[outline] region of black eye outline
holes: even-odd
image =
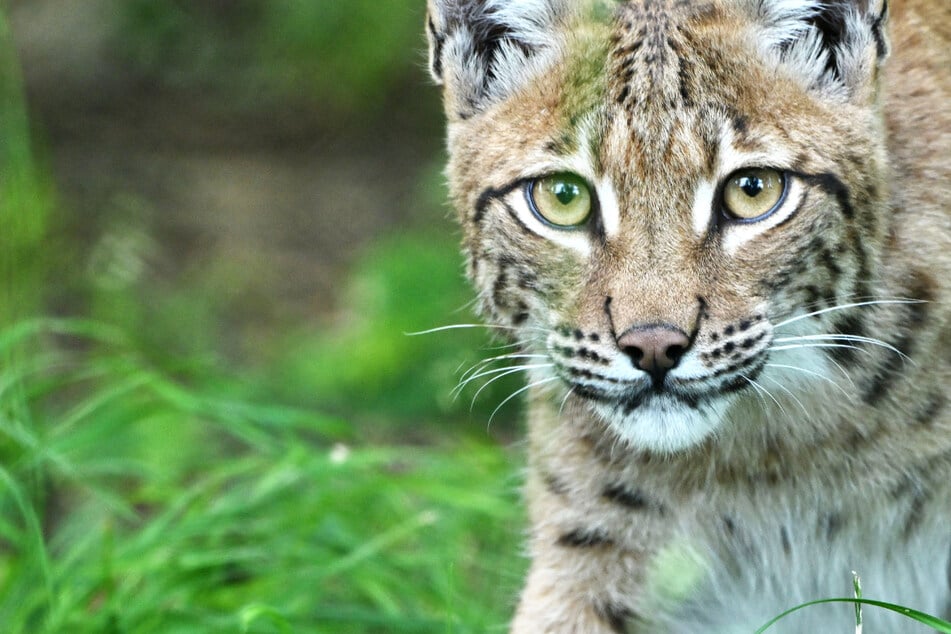
[[[600,208],[596,189],[583,177],[573,172],[555,172],[526,180],[523,189],[525,198],[533,215],[546,226],[561,231],[576,231],[600,221],[594,219],[600,217]],[[554,223],[547,219],[538,208],[533,193],[535,186],[541,181],[561,176],[567,176],[582,182],[587,189],[591,204],[588,214],[583,221],[573,225],[562,225]]]
[[[715,199],[720,217],[727,222],[739,224],[754,224],[763,221],[770,217],[783,207],[788,197],[790,176],[787,170],[772,167],[754,166],[747,166],[733,171],[723,180],[718,187]],[[768,211],[754,218],[741,218],[734,215],[729,212],[724,201],[724,195],[726,187],[738,174],[754,170],[771,171],[779,174],[781,181],[782,191],[778,200]]]

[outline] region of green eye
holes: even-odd
[[[733,173],[725,183],[722,196],[723,210],[732,218],[743,221],[763,219],[779,207],[785,192],[786,182],[782,173],[774,169],[760,168],[747,168]]]
[[[593,204],[592,194],[588,186],[582,178],[573,174],[558,174],[531,181],[527,190],[528,196],[533,212],[544,221],[557,227],[571,228],[583,224],[591,215]]]

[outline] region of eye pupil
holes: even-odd
[[[764,190],[764,184],[761,178],[746,176],[748,177],[741,177],[738,184],[743,191],[748,197],[753,198],[757,197]]]
[[[562,205],[570,205],[580,194],[580,188],[575,184],[562,181],[555,184],[553,188],[553,194]]]

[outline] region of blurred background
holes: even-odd
[[[504,632],[522,572],[517,398],[492,413],[521,384],[501,371],[481,377],[453,397],[466,370],[491,371],[501,366],[476,364],[506,351],[476,327],[410,337],[406,333],[474,321],[441,172],[443,125],[439,94],[425,72],[424,0],[0,0],[0,251],[3,285],[0,308],[0,623],[4,632]]]

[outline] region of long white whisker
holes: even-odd
[[[560,377],[555,376],[543,379],[527,385],[514,392],[497,406],[490,416],[487,425],[490,425],[496,413],[508,402],[523,392],[527,390],[541,385],[560,380]]]
[[[518,368],[512,371],[502,373],[485,382],[476,392],[473,396],[470,405],[470,411],[472,411],[476,401],[481,392],[487,388],[492,383],[524,368]],[[554,363],[549,365],[540,367],[553,367]]]
[[[464,379],[471,373],[476,372],[496,362],[512,359],[527,359],[531,358],[540,359],[548,359],[547,355],[539,354],[505,354],[482,360],[478,362],[471,368],[461,375],[460,380]]]
[[[509,348],[523,348],[534,341],[530,339],[523,339],[521,340],[510,343],[503,344],[491,346],[487,346],[481,349],[492,351],[499,350],[503,350]]]
[[[504,330],[515,330],[515,327],[495,326],[484,324],[454,324],[420,331],[403,333],[407,336],[417,336],[453,330],[462,329],[485,328],[489,329],[494,328]]]
[[[407,336],[417,336],[459,329],[470,329],[477,328],[494,329],[512,331],[517,331],[532,330],[546,333],[550,332],[542,328],[532,327],[518,327],[488,324],[454,324],[450,325],[438,327],[421,331],[403,333]]]
[[[834,386],[846,396],[850,400],[854,400],[854,395],[851,394],[835,381],[821,373],[806,369],[801,367],[781,364],[767,363],[766,366],[797,371],[822,379]]]
[[[780,402],[763,386],[756,381],[744,375],[740,376],[745,380],[756,390],[759,397],[763,402],[765,406],[769,406],[762,394],[764,393],[777,405],[785,417],[786,411]]]
[[[783,385],[778,381],[768,376],[764,376],[765,379],[770,381],[774,384],[789,395],[799,406],[807,417],[809,416],[809,413],[799,398],[795,396],[795,394]]]
[[[793,345],[773,346],[768,349],[771,351],[776,351],[791,350],[811,348],[844,348],[871,354],[868,350],[856,346],[844,344],[822,343],[812,343],[810,344],[799,344]]]
[[[908,356],[900,350],[889,344],[879,339],[863,336],[844,334],[824,334],[820,335],[806,335],[776,338],[773,342],[784,343],[798,341],[810,341],[814,340],[823,341],[845,341],[859,343],[866,343],[884,348],[894,352],[906,360],[911,360]]]
[[[854,381],[848,372],[837,362],[834,359],[828,358],[826,360],[833,364],[843,375],[850,383],[853,388],[858,389]]]
[[[575,387],[571,386],[562,400],[559,408],[558,415],[560,418],[562,414],[567,401],[574,391]]]
[[[454,388],[453,393],[456,397],[464,389],[466,385],[473,381],[486,376],[490,376],[496,374],[503,376],[525,370],[551,367],[555,364],[548,363],[546,364],[532,364],[513,366],[509,366],[501,368],[495,368],[491,370],[486,370],[473,375],[463,380]]]
[[[827,308],[815,311],[787,319],[779,323],[774,325],[774,329],[805,319],[827,313],[846,309],[853,308],[877,305],[898,304],[909,304],[926,303],[925,300],[913,299],[889,299],[885,300],[872,300],[860,302],[856,302]]]

